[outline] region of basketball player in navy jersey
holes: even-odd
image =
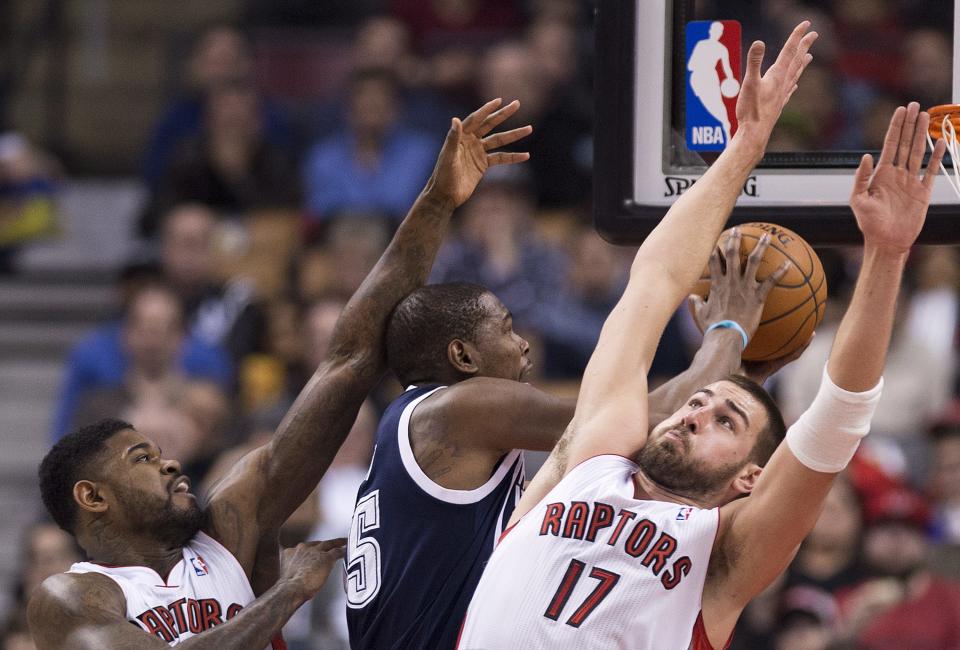
[[[493,554],[470,605],[459,648],[556,647],[703,650],[726,647],[742,609],[784,570],[816,520],[834,479],[851,459],[868,428],[881,391],[883,369],[905,262],[924,222],[945,142],[938,142],[921,177],[929,116],[914,103],[894,111],[878,163],[865,154],[855,175],[850,204],[864,238],[863,261],[851,303],[841,323],[814,403],[787,432],[774,402],[760,387],[736,377],[712,383],[693,392],[683,407],[649,431],[645,376],[661,333],[678,301],[688,292],[734,204],[742,182],[761,157],[769,135],[810,56],[806,51],[815,36],[804,22],[796,28],[776,63],[761,78],[762,44],[752,45],[737,110],[740,126],[730,145],[695,186],[678,200],[637,253],[626,291],[606,322],[584,377],[573,421],[515,511],[510,527]]]
[[[522,382],[530,369],[527,342],[514,332],[509,311],[491,292],[477,285],[455,283],[420,287],[398,305],[388,324],[386,345],[389,366],[407,390],[387,408],[378,428],[376,446],[369,473],[360,487],[346,554],[348,622],[352,649],[452,648],[469,602],[485,564],[520,497],[524,482],[522,450],[549,450],[556,444],[574,414],[575,400],[557,398]],[[710,326],[736,320],[750,336],[758,325],[765,297],[787,268],[778,269],[764,284],[756,281],[756,270],[768,242],[763,240],[754,250],[744,273],[723,273],[720,268],[739,269],[739,233],[729,239],[721,266],[719,251],[710,263],[714,271],[709,301],[694,301],[695,318],[707,333],[690,369],[650,395],[651,408],[663,419],[673,412],[692,390],[739,370],[742,337],[736,330]],[[750,369],[759,380],[797,356]]]
[[[490,152],[530,134],[529,126],[491,135],[491,131],[517,111],[519,104],[492,100],[461,122],[455,117],[430,179],[379,261],[343,310],[327,355],[269,443],[249,454],[215,487],[203,509],[197,503],[177,461],[164,459],[154,442],[122,421],[104,421],[64,437],[45,457],[40,468],[41,495],[55,522],[74,535],[91,560],[46,580],[32,598],[27,610],[32,632],[39,648],[150,648],[177,645],[185,648],[254,649],[269,645],[291,614],[320,588],[334,560],[342,554],[343,539],[299,546],[281,572],[277,537],[280,526],[315,488],[353,424],[359,407],[384,370],[382,342],[388,316],[398,302],[425,281],[453,211],[472,193],[488,166],[525,161],[526,153]]]

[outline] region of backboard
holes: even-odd
[[[847,203],[855,169],[863,152],[876,153],[893,107],[914,98],[925,108],[960,97],[960,66],[956,66],[958,40],[953,38],[960,15],[960,0],[918,2],[914,15],[892,15],[911,3],[873,3],[889,10],[891,15],[845,15],[840,7],[858,3],[745,2],[734,0],[598,0],[596,31],[596,107],[594,213],[597,230],[610,241],[627,244],[642,241],[676,199],[702,175],[722,147],[726,131],[735,132],[735,124],[722,124],[725,107],[732,118],[737,84],[724,81],[724,94],[711,97],[696,85],[697,70],[707,68],[717,87],[730,73],[721,59],[727,58],[737,80],[742,76],[742,60],[753,39],[767,42],[766,70],[791,27],[806,17],[822,35],[813,49],[815,59],[782,117],[763,160],[743,188],[729,224],[768,220],[789,227],[814,244],[860,243],[861,238]],[[960,199],[946,180],[939,178],[920,243],[960,243]],[[811,4],[823,6],[835,14],[810,8]]]

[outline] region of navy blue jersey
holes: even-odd
[[[521,495],[524,480],[523,455],[518,449],[502,457],[487,483],[473,490],[450,490],[431,481],[418,466],[411,448],[408,428],[412,412],[418,403],[443,386],[411,387],[388,407],[378,427],[376,446],[368,475],[359,490],[346,553],[347,617],[351,646],[354,650],[425,649],[453,650],[472,595],[497,541]]]

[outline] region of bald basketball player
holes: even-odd
[[[278,575],[278,529],[314,489],[351,428],[360,406],[384,369],[382,341],[387,318],[396,304],[425,281],[453,211],[469,197],[489,166],[527,160],[527,153],[490,153],[494,149],[514,142],[532,132],[528,126],[493,135],[487,134],[518,110],[518,101],[503,107],[494,99],[461,122],[454,118],[433,174],[378,263],[343,310],[325,358],[269,443],[249,454],[214,488],[207,504],[200,508],[177,461],[164,459],[155,443],[123,421],[106,420],[66,436],[47,454],[40,468],[41,494],[51,515],[61,527],[73,534],[90,559],[46,580],[30,601],[27,617],[39,648],[157,648],[175,645],[186,648],[261,648],[272,642],[291,614],[321,587],[335,560],[342,557],[344,539],[298,546]]]
[[[608,319],[584,377],[573,421],[523,498],[484,573],[469,607],[459,648],[545,647],[683,649],[724,648],[745,605],[781,573],[814,523],[835,476],[846,466],[867,430],[883,384],[881,377],[905,261],[924,222],[934,177],[945,148],[940,140],[920,180],[928,118],[915,103],[894,112],[877,167],[866,154],[856,174],[850,203],[864,237],[864,260],[852,301],[838,331],[819,392],[810,409],[786,433],[775,404],[761,387],[735,376],[697,390],[682,408],[648,432],[646,372],[667,319],[697,278],[750,170],[761,156],[773,126],[810,57],[807,51],[816,35],[805,21],[795,29],[774,65],[761,77],[762,43],[752,44],[738,106],[739,129],[729,146],[689,193],[684,193],[639,250],[624,295]]]

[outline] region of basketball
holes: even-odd
[[[742,355],[742,360],[765,361],[787,356],[806,344],[815,329],[823,319],[827,294],[827,285],[821,262],[809,244],[794,232],[772,223],[749,223],[740,226],[741,238],[740,256],[742,268],[746,265],[748,257],[764,233],[771,234],[771,240],[757,270],[757,279],[763,281],[785,261],[791,262],[787,273],[771,291],[764,306],[759,326]],[[692,292],[705,298],[709,292],[710,280],[709,271],[705,270]],[[725,230],[718,245],[721,249],[733,230]]]
[[[724,97],[729,98],[736,96],[740,88],[739,82],[733,78],[729,77],[722,80],[720,87],[721,93]]]

